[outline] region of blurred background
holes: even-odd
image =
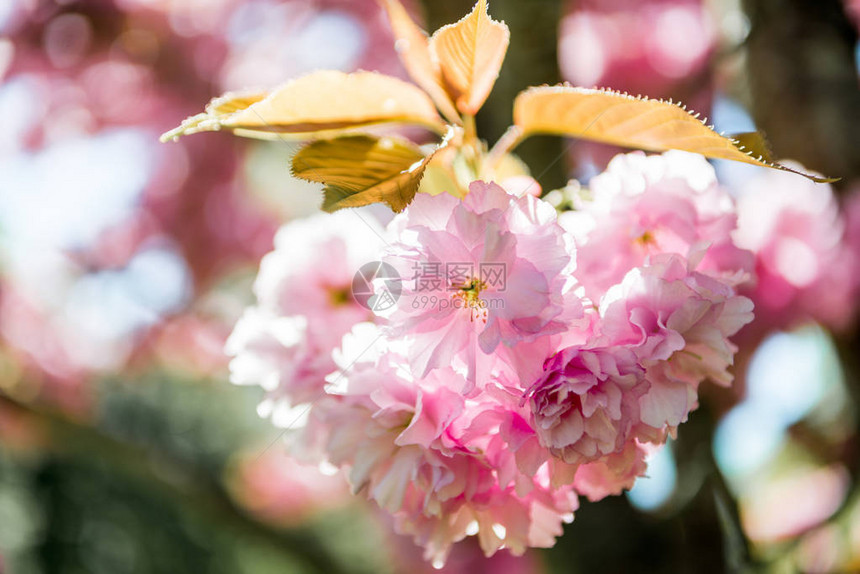
[[[271,86],[315,69],[377,70],[404,78],[386,20],[374,0],[0,0],[0,455],[0,573],[384,573],[432,571],[408,538],[397,537],[375,509],[348,494],[342,479],[299,465],[282,455],[276,430],[254,413],[259,389],[229,386],[223,343],[251,297],[251,282],[279,224],[317,211],[321,197],[316,187],[289,178],[289,144],[252,142],[212,132],[160,145],[159,136],[225,90]],[[727,133],[764,129],[777,155],[842,180],[832,187],[746,166],[716,165],[722,181],[738,196],[747,244],[757,252],[757,321],[740,333],[735,388],[703,390],[702,405],[628,495],[584,505],[555,548],[514,559],[503,552],[487,561],[468,540],[456,548],[444,572],[520,574],[583,572],[860,572],[860,471],[857,297],[860,273],[860,90],[858,84],[860,1],[844,0],[491,0],[491,14],[511,26],[512,42],[497,88],[478,117],[480,131],[492,144],[510,123],[512,96],[527,86],[565,81],[682,101]],[[546,137],[529,140],[519,150],[546,192],[597,174],[618,149]],[[458,19],[471,8],[471,0],[431,0],[405,3],[430,30]]]

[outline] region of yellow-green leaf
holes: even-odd
[[[486,0],[479,0],[471,12],[458,22],[443,27],[436,31],[430,40],[430,48],[437,58],[447,90],[462,113],[473,115],[479,110],[490,93],[499,73],[508,47],[510,34],[508,28],[504,23],[492,20],[488,14]]]
[[[391,137],[376,137],[368,135],[350,135],[336,138],[311,142],[297,152],[292,161],[292,173],[297,178],[325,184],[323,210],[330,212],[349,207],[358,207],[384,201],[395,211],[402,211],[413,199],[417,191],[426,166],[434,154],[426,155],[415,145],[408,141]]]
[[[261,100],[265,98],[267,94],[264,92],[256,91],[254,92],[229,92],[219,97],[212,99],[205,109],[206,113],[214,115],[226,116],[245,109]]]
[[[217,128],[205,126],[219,124],[231,115],[247,108],[265,98],[267,94],[263,92],[229,92],[211,100],[206,106],[204,112],[187,118],[176,128],[165,133],[160,138],[162,142],[178,138],[181,135],[186,135],[203,131],[210,131]]]
[[[442,193],[448,193],[462,199],[468,191],[468,185],[462,186],[459,182],[456,174],[453,169],[453,160],[457,153],[456,148],[450,147],[437,153],[427,165],[419,187],[418,192],[433,195],[438,195]]]
[[[237,135],[270,139],[288,136],[302,138],[375,124],[388,122],[421,125],[440,132],[445,128],[427,94],[417,87],[396,78],[373,72],[346,73],[335,71],[318,71],[290,81],[262,98],[254,100],[217,98],[208,105],[205,113],[188,118],[181,126],[161,136],[163,140],[202,131],[233,130]]]
[[[438,63],[433,58],[430,51],[428,38],[426,34],[412,19],[399,0],[379,0],[385,8],[395,39],[395,48],[404,66],[412,79],[429,94],[443,115],[451,121],[456,123],[460,122],[459,115],[443,85],[441,73]]]
[[[730,134],[728,137],[737,145],[757,157],[760,157],[766,161],[771,162],[776,162],[769,144],[763,134],[759,132],[745,132],[741,133]]]
[[[531,88],[519,94],[514,103],[514,122],[521,132],[521,138],[536,133],[564,135],[627,147],[659,152],[673,149],[697,153],[710,158],[730,160],[794,172],[817,182],[831,182],[836,180],[803,173],[773,162],[771,158],[763,154],[765,147],[760,143],[752,144],[752,139],[734,140],[721,135],[678,104],[632,96],[607,90],[563,86]]]

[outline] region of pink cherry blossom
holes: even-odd
[[[758,281],[756,287],[746,292],[755,301],[757,309],[756,330],[789,328],[811,320],[836,329],[844,329],[850,324],[856,310],[853,296],[857,257],[844,240],[845,224],[830,185],[816,184],[791,174],[769,170],[747,183],[738,200],[738,229],[733,236],[737,244],[756,253],[755,270]]]
[[[394,266],[407,281],[397,310],[390,318],[392,336],[409,336],[416,342],[410,357],[413,367],[420,376],[449,363],[456,357],[471,357],[465,362],[474,364],[478,346],[483,353],[492,353],[500,344],[508,347],[563,331],[567,322],[581,314],[578,300],[570,292],[569,268],[571,261],[569,249],[553,208],[532,196],[514,197],[495,184],[475,182],[462,202],[447,194],[432,196],[420,194],[401,216],[394,220],[389,229],[396,238],[384,260]]]
[[[650,384],[648,392],[640,399],[641,419],[645,424],[657,428],[677,426],[696,405],[696,389],[705,378],[727,386],[733,378],[729,371],[736,348],[728,339],[752,319],[752,301],[736,294],[729,285],[702,273],[688,269],[688,262],[678,255],[665,255],[654,258],[650,265],[632,269],[621,283],[612,287],[601,301],[601,339],[609,344],[627,346],[635,352],[640,362],[646,369],[646,378]]]
[[[734,290],[748,275],[750,255],[732,244],[733,203],[716,184],[706,163],[671,154],[649,158],[636,154],[617,159],[610,171],[595,183],[595,200],[565,218],[566,232],[549,203],[529,195],[515,197],[496,185],[475,181],[463,201],[446,194],[420,196],[380,234],[387,246],[376,244],[360,257],[340,233],[358,234],[360,219],[339,219],[336,232],[317,222],[280,231],[276,251],[265,258],[256,287],[259,302],[239,323],[227,347],[236,355],[231,366],[234,383],[259,384],[269,392],[260,410],[285,426],[295,425],[295,406],[305,402],[306,425],[292,436],[293,455],[340,468],[353,488],[391,515],[396,531],[410,535],[436,564],[443,563],[453,544],[473,534],[487,556],[503,548],[519,556],[526,548],[552,546],[583,495],[594,501],[630,488],[647,469],[646,455],[664,441],[697,405],[698,386],[706,379],[728,385],[735,348],[728,339],[751,319],[751,302]],[[365,261],[379,258],[379,254],[403,276],[403,295],[383,318],[333,296]],[[326,253],[326,267],[301,252],[309,247]],[[503,276],[482,275],[482,265],[502,264]],[[593,302],[584,309],[578,294],[590,289]],[[647,233],[646,249],[637,250],[634,239]]]
[[[275,236],[275,249],[263,258],[254,288],[260,305],[273,310],[279,315],[304,315],[308,317],[309,329],[330,342],[330,349],[340,344],[341,337],[357,323],[372,317],[366,308],[358,304],[350,294],[353,278],[362,265],[376,260],[384,243],[384,232],[370,216],[346,212],[323,214],[292,222],[282,227]]]
[[[591,501],[596,501],[611,495],[619,495],[623,490],[632,488],[637,478],[645,474],[647,467],[646,458],[650,448],[635,439],[627,441],[621,450],[598,460],[577,467],[573,481],[576,491],[585,496]]]
[[[307,318],[303,316],[277,316],[263,308],[253,307],[247,309],[236,325],[227,342],[225,349],[228,354],[234,356],[230,363],[231,381],[239,385],[257,385],[267,391],[267,397],[257,410],[261,416],[276,415],[276,426],[289,425],[289,410],[292,405],[311,401],[321,393],[325,376],[335,368],[331,356],[331,350],[316,344],[309,335]]]
[[[534,419],[535,427],[543,445],[549,448],[554,455],[571,464],[592,461],[620,450],[638,417],[638,399],[646,390],[644,371],[638,364],[634,353],[622,347],[611,349],[589,349],[570,347],[559,352],[547,361],[543,376],[527,391]]]
[[[275,250],[264,257],[254,286],[259,304],[246,310],[226,343],[226,353],[234,357],[230,363],[231,379],[235,384],[262,386],[268,393],[258,410],[261,416],[273,416],[278,426],[292,426],[297,418],[292,407],[324,396],[325,377],[337,368],[331,352],[341,344],[342,338],[355,324],[373,317],[372,313],[353,299],[350,290],[354,275],[362,265],[375,259],[381,244],[383,231],[371,219],[346,212],[332,215],[320,215],[288,224],[280,229],[275,239]]]
[[[718,185],[713,168],[700,156],[679,152],[648,156],[639,151],[617,156],[610,163],[606,171],[592,179],[589,186],[592,200],[580,202],[579,209],[562,215],[560,222],[575,238],[577,247],[576,276],[588,297],[597,303],[609,287],[619,282],[630,269],[643,265],[648,257],[663,253],[673,253],[686,257],[700,258],[699,271],[715,275],[736,284],[748,278],[753,266],[753,255],[733,245],[731,234],[736,225],[734,202],[725,190]]]
[[[520,472],[516,453],[522,446],[520,439],[534,436],[517,396],[494,386],[467,399],[459,390],[465,385],[465,371],[447,367],[432,370],[426,377],[414,377],[405,357],[377,343],[372,329],[356,328],[351,335],[371,341],[360,358],[340,357],[352,367],[330,378],[340,380],[329,389],[329,399],[314,405],[315,416],[322,420],[327,431],[325,450],[329,463],[345,468],[354,492],[362,492],[394,517],[397,531],[411,535],[424,547],[426,558],[443,562],[452,543],[475,534],[487,556],[504,546],[513,554],[522,554],[527,547],[550,546],[561,532],[561,522],[571,519],[577,500],[571,486],[552,487],[546,464],[527,473]]]

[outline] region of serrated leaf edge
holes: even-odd
[[[707,116],[701,119],[701,114],[687,108],[685,104],[672,99],[652,98],[641,95],[633,95],[625,91],[608,88],[586,88],[574,86],[566,82],[561,84],[550,86],[551,85],[533,86],[520,93],[516,98],[538,91],[545,93],[550,90],[557,91],[557,93],[566,93],[566,90],[573,89],[583,93],[600,93],[623,97],[634,101],[653,102],[672,105],[685,112],[692,118],[698,121],[706,128],[729,141],[741,152],[758,162],[763,166],[800,175],[817,183],[832,183],[842,179],[815,175],[785,166],[755,153],[745,147],[737,140],[728,136],[723,132],[718,132],[713,124],[709,124]],[[523,135],[527,136],[537,131],[524,130]],[[570,137],[576,137],[572,133]]]

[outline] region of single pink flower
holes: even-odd
[[[296,426],[299,415],[294,409],[297,405],[314,401],[324,395],[325,377],[337,368],[331,352],[341,345],[342,338],[356,323],[373,318],[371,311],[356,302],[351,293],[352,278],[362,265],[377,259],[384,232],[369,219],[345,212],[317,216],[287,224],[280,229],[275,239],[275,250],[264,257],[254,286],[258,301],[257,305],[246,310],[228,339],[225,350],[233,358],[230,363],[231,381],[238,385],[260,385],[268,394],[257,410],[261,416],[272,416],[277,426]]]
[[[754,330],[787,329],[809,321],[817,321],[837,330],[850,326],[855,311],[854,286],[858,258],[844,241],[845,222],[830,186],[819,184],[785,173],[768,171],[747,183],[738,201],[738,228],[734,235],[737,244],[756,253],[755,270],[758,281],[755,287],[744,292],[757,304],[757,320]]]
[[[676,254],[655,258],[651,265],[631,270],[621,283],[611,288],[601,302],[601,340],[607,344],[628,346],[646,369],[646,378],[650,385],[648,392],[640,399],[641,419],[646,424],[659,429],[666,425],[674,427],[686,419],[688,412],[696,407],[696,389],[705,378],[724,385],[730,384],[732,377],[728,370],[737,348],[728,339],[752,319],[752,302],[745,297],[738,296],[730,286],[710,276],[687,269],[688,262]]]
[[[448,365],[456,357],[466,357],[466,364],[474,364],[477,352],[490,354],[503,344],[508,347],[563,331],[567,322],[581,314],[579,302],[570,292],[569,268],[571,257],[554,209],[548,204],[528,195],[516,198],[493,183],[473,182],[468,195],[461,201],[447,194],[432,196],[420,194],[401,216],[392,221],[389,230],[396,239],[383,260],[398,269],[405,281],[403,295],[389,321],[391,337],[407,337],[415,342],[409,359],[417,375],[423,376],[433,369]]]
[[[313,335],[330,343],[330,348],[338,346],[341,338],[358,322],[371,319],[373,315],[353,298],[351,290],[354,276],[364,264],[378,260],[380,251],[384,245],[384,230],[370,217],[344,211],[333,214],[321,214],[288,223],[280,228],[275,237],[275,249],[263,258],[254,288],[260,306],[270,309],[278,316],[305,315],[308,319],[308,329]]]
[[[718,183],[713,169],[702,156],[679,152],[647,156],[640,152],[615,156],[605,172],[593,178],[589,185],[591,200],[581,202],[576,211],[566,212],[559,221],[576,239],[576,277],[590,299],[596,303],[612,285],[619,283],[630,269],[644,265],[649,258],[659,254],[672,253],[699,260],[697,270],[736,284],[748,279],[753,265],[753,255],[735,246],[730,236],[736,225],[734,201]]]
[[[527,392],[536,430],[542,445],[567,463],[576,464],[592,461],[621,450],[639,416],[638,398],[647,390],[643,370],[638,364],[634,353],[624,347],[595,349],[571,347],[561,350],[546,362],[544,373]]]

